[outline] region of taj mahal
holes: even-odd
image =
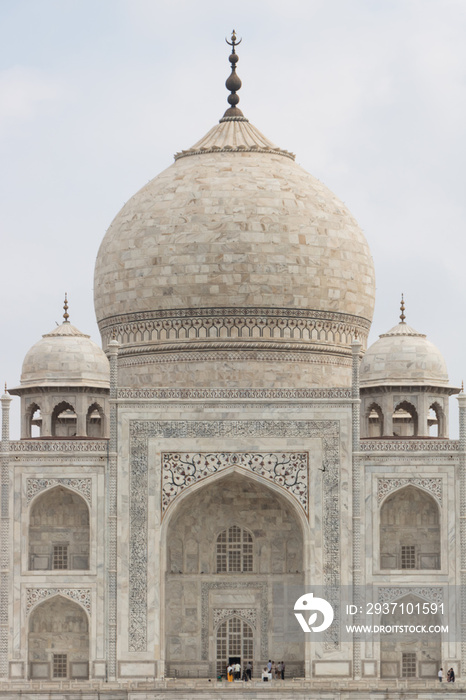
[[[409,300],[394,300],[392,328],[367,347],[375,300],[375,270],[368,243],[350,211],[328,188],[298,165],[293,154],[269,141],[239,109],[238,40],[232,33],[227,108],[219,122],[130,199],[114,218],[101,244],[95,267],[95,309],[102,346],[72,324],[72,300],[65,299],[63,323],[32,342],[20,374],[2,396],[0,630],[0,697],[141,700],[190,697],[369,698],[381,690],[389,697],[433,697],[439,690],[438,669],[445,671],[441,689],[455,695],[466,685],[466,396],[450,383],[444,358],[409,315]],[[312,591],[331,606],[334,621],[317,636],[299,626],[294,607],[298,597]],[[228,683],[225,667],[236,662],[252,668],[252,680]],[[21,440],[10,438],[9,417],[13,396],[21,406]],[[459,440],[449,439],[449,400],[459,401]],[[269,660],[285,663],[285,679],[262,679]],[[368,625],[369,615],[373,630],[349,629],[349,624]],[[455,684],[446,685],[447,670],[454,669]]]

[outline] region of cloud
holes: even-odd
[[[0,71],[0,135],[4,136],[6,131],[12,126],[35,119],[37,115],[49,109],[50,105],[55,103],[63,98],[63,89],[57,81],[50,78],[37,69],[21,66],[17,66]]]

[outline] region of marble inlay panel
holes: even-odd
[[[35,605],[55,595],[60,595],[69,598],[84,607],[88,614],[91,615],[91,593],[90,589],[60,588],[49,588],[44,587],[40,588],[30,588],[26,589],[27,602],[26,603],[26,611],[28,614]]]
[[[379,505],[386,496],[394,491],[407,485],[417,486],[431,493],[438,501],[441,506],[443,497],[442,478],[396,478],[381,478],[377,479],[377,500]]]
[[[31,478],[27,480],[27,504],[29,505],[32,499],[39,493],[44,490],[57,485],[69,486],[74,490],[80,493],[90,505],[91,503],[91,478],[39,478],[41,479]]]
[[[361,441],[360,448],[361,452],[420,452],[430,451],[435,452],[446,452],[459,451],[459,440],[437,439],[430,441],[426,439],[413,440],[413,439],[380,440],[371,438]]]
[[[239,617],[245,620],[253,627],[255,628],[257,624],[257,613],[256,609],[242,608],[235,609],[231,608],[215,608],[213,611],[213,622],[214,628],[216,627],[225,619],[232,616]]]
[[[77,439],[71,440],[40,440],[34,439],[30,440],[26,440],[11,441],[9,446],[11,452],[45,452],[49,453],[90,452],[92,453],[99,452],[105,453],[107,450],[108,440],[81,440]]]
[[[239,467],[257,474],[269,480],[285,489],[296,499],[307,515],[309,514],[308,491],[308,485],[309,457],[308,453],[236,453],[162,453],[162,514],[171,504],[182,491],[193,484],[215,473],[232,466]]]
[[[378,591],[378,602],[382,603],[391,602],[406,595],[410,594],[438,604],[442,603],[444,599],[443,588],[439,587],[416,586],[410,587],[411,586],[401,587],[393,586],[391,587],[381,587]]]

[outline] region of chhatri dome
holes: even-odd
[[[410,386],[417,385],[424,385],[446,387],[449,381],[446,364],[442,354],[436,346],[428,340],[425,335],[415,330],[405,322],[404,303],[402,298],[400,322],[386,333],[380,335],[378,340],[369,347],[361,363],[360,370],[360,381],[361,387],[388,385]]]
[[[35,437],[34,428],[40,428],[40,437],[103,437],[107,435],[108,401],[110,382],[110,366],[104,351],[86,335],[69,322],[68,303],[65,295],[64,312],[64,322],[42,337],[27,353],[23,362],[20,385],[8,392],[21,397],[21,438]]]
[[[367,349],[360,366],[361,426],[362,438],[395,437],[448,437],[449,396],[459,393],[459,389],[450,385],[445,361],[439,349],[427,339],[425,334],[420,333],[405,322],[405,307],[402,295],[400,323],[385,333]]]
[[[274,145],[246,119],[238,106],[241,82],[236,72],[238,42],[232,32],[231,73],[226,82],[229,106],[219,123],[191,148],[177,152],[174,163],[135,194],[113,220],[101,244],[95,267],[95,310],[105,348],[114,333],[121,346],[119,356],[119,382],[121,386],[167,387],[180,386],[282,387],[349,386],[351,382],[351,342],[356,333],[365,345],[374,309],[374,267],[365,237],[345,205],[320,182],[295,163],[294,155]]]
[[[65,307],[64,322],[49,333],[44,334],[40,340],[28,351],[23,362],[21,377],[21,389],[60,386],[78,387],[83,386],[109,389],[110,372],[108,360],[103,350],[86,335],[69,322],[68,307],[65,297]]]

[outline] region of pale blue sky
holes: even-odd
[[[146,182],[171,164],[173,154],[197,141],[220,118],[227,104],[224,82],[229,73],[228,48],[223,41],[234,26],[242,40],[238,73],[243,81],[240,105],[247,117],[276,144],[297,154],[297,161],[343,199],[362,226],[371,248],[377,273],[377,300],[372,340],[398,322],[400,293],[405,293],[408,322],[438,346],[445,355],[452,384],[458,385],[466,374],[465,331],[466,277],[464,273],[466,202],[466,3],[462,0],[337,0],[239,1],[234,3],[131,0],[4,0],[0,5],[0,153],[1,319],[0,379],[13,386],[19,383],[22,360],[29,347],[61,320],[63,294],[69,292],[71,321],[98,341],[92,296],[94,258],[107,226],[126,200]]]

